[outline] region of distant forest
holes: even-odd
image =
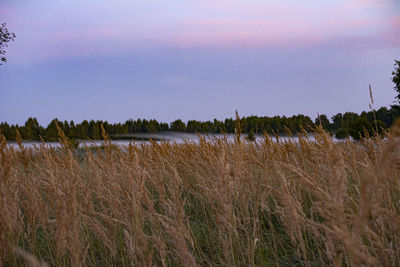
[[[0,134],[2,134],[10,141],[16,140],[18,131],[21,135],[22,139],[27,140],[57,141],[58,137],[57,128],[56,124],[62,129],[67,137],[71,139],[101,139],[101,124],[112,138],[116,138],[136,133],[153,133],[169,131],[177,132],[200,133],[234,133],[236,120],[232,118],[225,119],[224,121],[216,120],[203,122],[194,120],[190,120],[186,123],[179,119],[169,124],[153,120],[139,119],[135,120],[131,119],[123,123],[110,123],[106,121],[93,120],[89,121],[85,120],[77,125],[72,121],[60,121],[56,119],[52,120],[48,126],[44,127],[39,124],[36,118],[29,118],[23,126],[15,125],[10,125],[6,122],[0,123]],[[252,135],[259,133],[278,134],[280,135],[289,133],[296,134],[304,130],[312,132],[319,124],[328,132],[340,139],[350,136],[355,139],[358,139],[366,134],[373,135],[377,128],[379,132],[389,128],[400,115],[400,106],[394,105],[390,109],[383,107],[376,111],[363,112],[359,114],[351,112],[341,113],[335,114],[330,121],[326,115],[320,115],[313,121],[310,117],[303,115],[297,115],[289,117],[284,116],[264,117],[252,116],[240,118],[240,127],[242,132]]]

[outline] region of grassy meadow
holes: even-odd
[[[333,142],[332,137],[319,129],[312,140],[300,135],[298,140],[280,141],[266,136],[262,143],[249,142],[239,136],[234,142],[221,138],[200,138],[198,142],[175,143],[155,142],[123,148],[111,145],[108,139],[104,147],[77,152],[60,131],[61,148],[48,148],[43,145],[36,148],[12,148],[2,136],[0,144],[0,265],[9,266],[145,266],[400,266],[400,139],[400,128],[393,128],[385,137],[365,138],[358,142],[351,141]]]

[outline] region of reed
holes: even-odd
[[[123,147],[112,146],[104,130],[105,146],[78,153],[59,129],[61,148],[49,148],[43,145],[33,148],[8,146],[4,137],[0,139],[0,266],[16,266],[26,264],[30,266],[152,266],[276,265],[335,266],[400,266],[400,151],[399,128],[395,127],[383,137],[368,138],[356,143],[350,140],[337,143],[321,129],[317,129],[314,140],[300,134],[299,140],[273,140],[267,134],[262,142],[249,142],[239,137],[232,142],[225,139],[199,137],[198,143],[187,141],[182,144],[161,142]]]

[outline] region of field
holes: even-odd
[[[4,266],[28,265],[33,266],[151,266],[195,266],[261,266],[269,265],[284,266],[400,266],[400,144],[398,128],[392,128],[385,138],[366,138],[357,143],[350,140],[338,143],[322,130],[318,130],[313,141],[300,136],[298,140],[280,141],[267,136],[261,144],[238,138],[233,142],[219,138],[202,138],[197,142],[188,141],[182,144],[164,142],[130,146],[124,149],[111,145],[106,138],[107,146],[76,152],[60,132],[62,147],[53,150],[45,147],[31,148],[11,148],[3,137],[0,143],[0,260]]]

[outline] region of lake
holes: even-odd
[[[133,139],[129,139],[128,140],[128,135],[124,135],[124,139],[115,139],[111,140],[112,144],[120,146],[128,146],[130,142],[134,139],[138,139],[139,140],[134,140],[134,144],[145,144],[150,143],[149,139],[158,140],[157,142],[163,142],[161,141],[169,142],[184,143],[185,141],[194,142],[198,142],[199,136],[209,138],[222,138],[225,136],[222,134],[197,134],[193,133],[173,132],[161,132],[152,134],[148,133],[137,133],[129,135]],[[104,140],[82,140],[79,146],[82,147],[86,144],[88,146],[99,146],[104,144]],[[42,143],[38,141],[24,141],[23,144],[26,147],[31,147],[38,146]],[[225,134],[228,141],[234,141],[235,137],[234,133]],[[261,142],[264,140],[264,136],[260,134],[255,134],[256,142]],[[54,147],[58,147],[61,145],[57,142],[46,142],[46,145]],[[278,140],[285,141],[291,139],[286,136],[280,136]],[[18,144],[14,141],[7,144],[11,146],[17,148]],[[292,140],[297,141],[298,139],[297,137],[293,137]],[[247,136],[246,132],[245,134],[242,134],[242,138]],[[275,137],[271,136],[272,140],[276,141]],[[308,138],[313,139],[313,137],[311,136]],[[334,141],[338,141],[335,138]]]

